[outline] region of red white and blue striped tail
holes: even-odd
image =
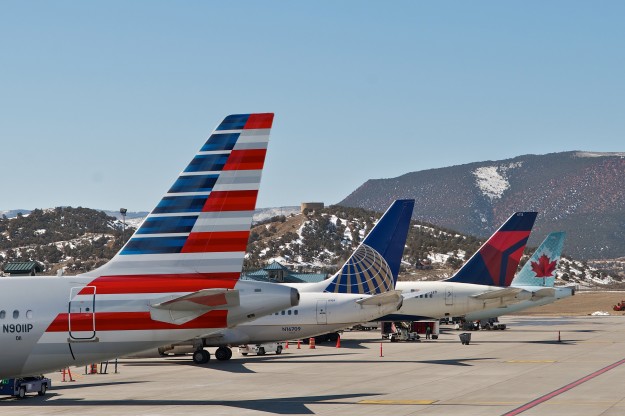
[[[229,115],[222,121],[157,205],[122,249],[109,263],[87,274],[92,276],[165,275],[172,277],[192,274],[239,278],[247,245],[274,113]]]

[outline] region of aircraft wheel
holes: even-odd
[[[207,350],[199,349],[201,350],[196,350],[193,354],[193,359],[194,363],[199,364],[204,364],[209,362],[210,358],[210,354]]]
[[[220,347],[216,350],[215,355],[215,357],[220,361],[225,361],[230,359],[232,355],[232,353],[230,349],[226,347]]]

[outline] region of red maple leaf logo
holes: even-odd
[[[545,278],[553,276],[553,272],[555,271],[557,262],[555,260],[551,262],[549,257],[544,254],[539,258],[538,262],[532,262],[531,267],[537,277],[541,278]]]

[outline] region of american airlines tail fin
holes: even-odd
[[[457,273],[446,281],[452,282],[478,284],[505,287],[510,286],[515,274],[538,212],[517,212],[510,217],[462,267]]]
[[[566,232],[555,232],[549,234],[516,276],[511,284],[516,287],[521,286],[536,286],[553,287],[555,280],[555,272],[562,253]]]
[[[364,240],[338,272],[330,279],[330,283],[322,282],[327,285],[325,292],[374,295],[393,290],[397,279],[414,205],[414,200],[396,200],[387,210]]]
[[[111,261],[86,275],[96,277],[116,277],[133,276],[138,285],[141,277],[162,277],[164,285],[169,280],[181,277],[196,278],[214,277],[237,280],[241,271],[257,197],[270,131],[274,117],[273,113],[229,115],[222,121],[127,243]],[[204,282],[200,288],[207,288]],[[189,288],[194,291],[192,283]]]

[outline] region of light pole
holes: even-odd
[[[126,226],[125,219],[127,211],[127,209],[125,208],[120,208],[120,213],[122,216],[123,221],[122,236],[122,246],[121,244],[122,248],[125,242],[125,228]]]

